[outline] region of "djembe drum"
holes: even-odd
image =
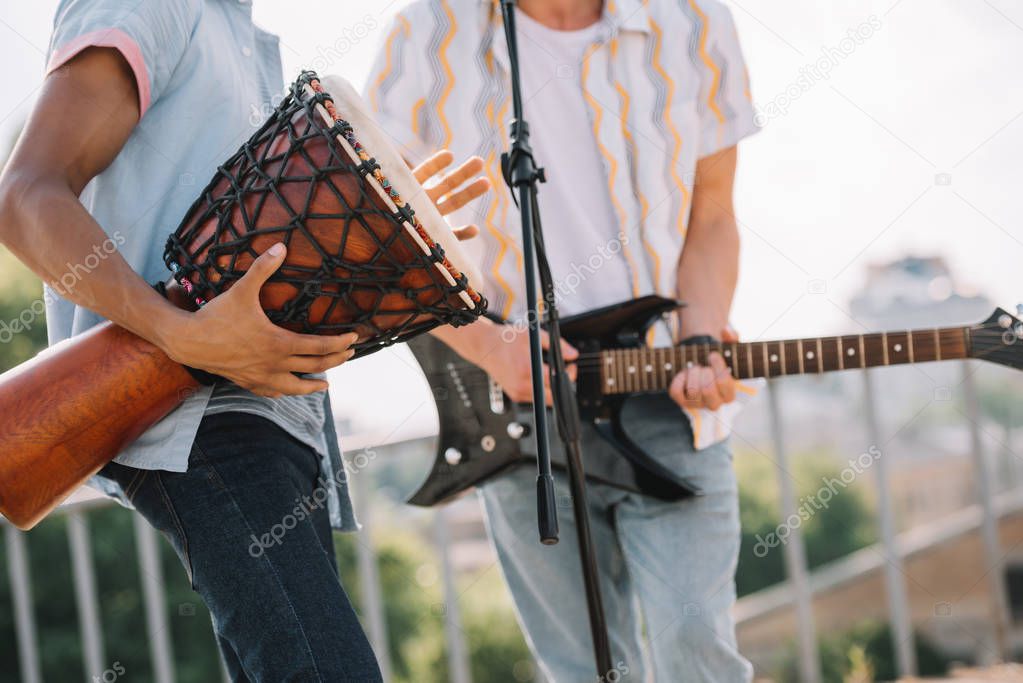
[[[344,79],[304,72],[265,124],[218,170],[167,243],[164,258],[173,275],[164,291],[172,303],[193,310],[232,286],[260,253],[279,241],[289,247],[283,264],[261,289],[260,302],[271,321],[296,332],[322,334],[358,333],[355,358],[445,324],[461,325],[475,321],[486,309],[486,300],[469,284],[481,281],[446,222],[367,111],[354,89]],[[29,528],[151,426],[168,414],[204,381],[216,379],[177,364],[150,343],[108,322],[57,346],[0,376],[0,513],[21,528]]]

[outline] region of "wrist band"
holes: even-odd
[[[199,383],[206,386],[212,386],[222,378],[217,375],[186,365],[182,364],[186,371]],[[159,282],[152,286],[162,297],[167,298],[166,286],[164,282]]]
[[[679,342],[678,346],[701,345],[717,345],[720,341],[710,335],[694,335],[684,339]]]

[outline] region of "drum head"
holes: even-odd
[[[404,200],[411,205],[420,223],[432,240],[441,246],[448,259],[472,284],[479,286],[483,281],[476,263],[470,259],[449,225],[413,175],[407,164],[392,144],[390,136],[383,130],[371,115],[367,106],[353,86],[344,78],[334,75],[327,75],[322,80],[323,89],[331,95],[339,115],[351,124],[358,138],[367,151],[380,165],[382,171]]]

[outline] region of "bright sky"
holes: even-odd
[[[755,101],[768,118],[765,130],[742,145],[736,201],[743,234],[742,272],[732,322],[745,337],[780,337],[859,329],[844,313],[849,296],[861,285],[866,266],[910,253],[944,255],[961,283],[983,292],[1005,307],[1023,299],[1020,271],[1023,255],[1023,93],[1017,69],[1023,61],[1023,5],[1012,0],[863,0],[834,2],[743,0],[730,3],[744,47]],[[390,17],[407,0],[379,3],[291,1],[274,3],[255,1],[256,21],[281,36],[285,73],[291,76],[345,37],[357,36],[334,69],[361,86]],[[338,409],[359,427],[389,436],[399,421],[415,433],[429,426],[432,410],[426,393],[409,387],[405,378],[409,359],[401,352],[362,360],[339,372],[335,382]],[[0,4],[0,149],[16,133],[28,112],[39,86],[55,1],[37,0]],[[813,66],[828,53],[828,77],[815,76]],[[796,94],[782,112],[771,106],[790,90]],[[842,42],[850,28],[870,37]]]

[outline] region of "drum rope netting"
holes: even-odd
[[[339,334],[359,328],[372,330],[371,340],[355,345],[359,356],[443,324],[462,325],[475,321],[486,309],[486,300],[469,285],[465,276],[446,257],[442,248],[431,237],[361,143],[351,125],[342,118],[314,72],[304,72],[265,124],[219,169],[169,240],[163,257],[173,276],[200,307],[246,273],[236,265],[240,256],[258,257],[252,243],[257,237],[275,234],[290,249],[294,236],[300,233],[319,254],[319,266],[284,265],[266,282],[290,284],[298,292],[279,309],[265,310],[271,321],[303,333]],[[307,225],[308,220],[336,222],[339,248],[330,253]],[[376,252],[359,262],[344,256],[353,229],[373,241]],[[267,201],[276,201],[289,217],[283,224],[256,226]],[[312,206],[315,193],[328,191],[341,207],[336,213],[317,212]],[[314,163],[306,144],[325,136],[329,162],[325,165]],[[334,181],[341,173],[360,178],[355,202]],[[402,286],[402,278],[413,269],[428,274],[428,284],[418,287]],[[317,323],[309,320],[310,306],[325,296],[331,301]],[[372,174],[397,209],[391,212],[365,176]],[[381,308],[385,295],[402,294],[406,305]],[[370,218],[383,218],[394,228],[380,232],[366,222]],[[339,306],[353,314],[343,322],[327,322]],[[358,161],[353,160],[336,139],[339,134],[355,150]],[[403,264],[391,251],[399,242],[404,253],[414,255]],[[318,103],[328,112],[334,126],[327,126],[315,108]],[[399,321],[382,328],[374,321],[377,316]],[[212,218],[217,224],[207,237],[202,236]],[[427,251],[413,238],[409,226],[427,246]],[[280,189],[286,184],[292,186],[286,196]],[[445,278],[440,268],[451,275],[453,285]],[[302,193],[293,186],[305,183]],[[279,144],[283,132],[288,144]]]

